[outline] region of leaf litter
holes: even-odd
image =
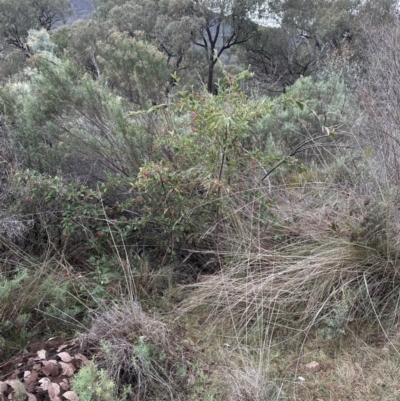
[[[0,365],[0,401],[4,401],[15,398],[16,394],[25,393],[27,401],[43,401],[47,400],[54,401],[79,401],[79,397],[71,388],[71,380],[74,375],[82,367],[87,366],[91,363],[89,359],[80,352],[80,347],[72,342],[67,342],[59,336],[45,341],[34,340],[28,343],[28,353],[22,353],[5,362]]]

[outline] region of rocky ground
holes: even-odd
[[[46,341],[31,341],[28,345],[26,349],[4,363],[0,363],[1,376],[0,377],[0,400],[13,399],[17,399],[18,394],[24,400],[27,396],[29,401],[47,400],[56,401],[61,400],[61,396],[68,400],[79,400],[79,397],[71,389],[70,381],[75,372],[82,366],[87,366],[90,360],[79,351],[79,346],[71,342],[67,342],[59,336]]]

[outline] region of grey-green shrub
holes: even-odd
[[[271,142],[282,150],[287,152],[306,140],[314,136],[326,134],[322,129],[326,127],[338,129],[343,127],[346,123],[346,111],[351,97],[346,91],[346,87],[338,75],[333,75],[327,80],[314,81],[311,77],[301,78],[282,95],[274,99],[276,106],[273,114],[267,114],[262,120],[257,123],[257,127],[254,131],[254,139],[260,147],[268,151],[271,147]],[[284,102],[285,99],[305,100],[305,107],[300,107],[294,102]]]

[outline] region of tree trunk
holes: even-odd
[[[208,78],[207,89],[209,93],[213,93],[214,92],[213,81],[214,67],[215,63],[213,57],[212,55],[209,61]]]

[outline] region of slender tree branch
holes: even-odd
[[[271,169],[266,173],[260,181],[263,181],[279,167],[284,163],[286,162],[289,157],[293,157],[294,156],[298,153],[305,150],[314,148],[319,147],[324,147],[330,145],[328,144],[315,144],[307,146],[306,145],[316,140],[323,138],[327,138],[327,136],[325,135],[318,135],[320,136],[313,137],[302,142],[292,150],[292,152],[282,160],[279,162]]]

